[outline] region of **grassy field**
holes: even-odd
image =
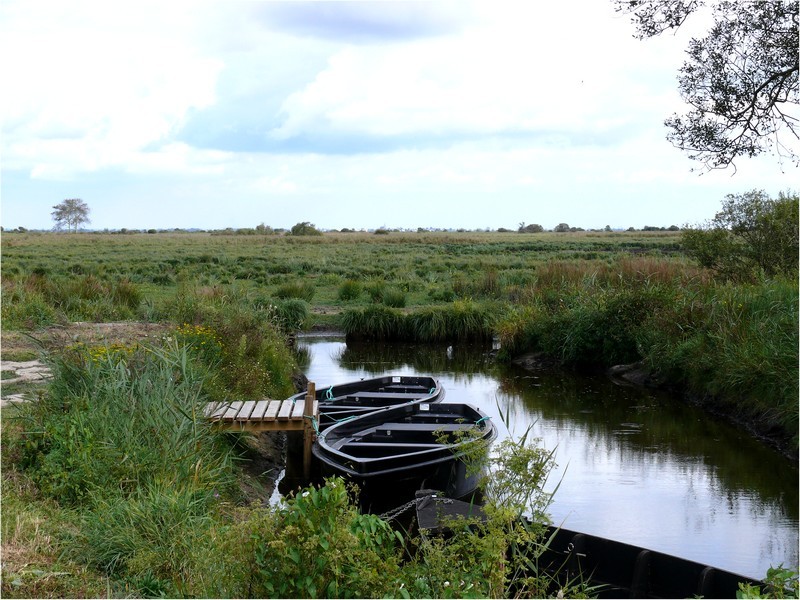
[[[54,280],[126,281],[134,284],[147,302],[157,303],[173,294],[181,285],[204,286],[234,286],[265,297],[306,296],[318,314],[351,306],[367,305],[387,292],[408,308],[446,303],[458,298],[493,297],[531,282],[538,267],[551,261],[566,261],[610,263],[617,257],[651,253],[660,256],[679,255],[679,236],[673,232],[580,233],[565,234],[457,233],[326,234],[320,237],[211,235],[206,233],[109,235],[105,234],[4,234],[2,241],[2,271],[4,283],[23,282],[32,275]],[[339,291],[350,282],[351,296]],[[301,283],[306,290],[295,290]]]

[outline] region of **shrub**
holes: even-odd
[[[274,292],[275,297],[282,299],[294,298],[304,300],[310,303],[314,296],[315,292],[314,284],[310,282],[306,281],[304,282],[293,282],[282,285]]]
[[[686,252],[704,266],[710,268],[731,279],[748,280],[762,273],[768,277],[783,275],[797,278],[798,271],[798,204],[800,200],[797,194],[780,194],[778,200],[773,200],[762,190],[753,190],[739,195],[729,194],[723,203],[723,207],[705,229],[687,229],[683,234],[682,242]]]
[[[356,300],[361,294],[362,290],[362,286],[359,281],[348,279],[342,283],[339,287],[337,296],[340,301],[349,301]]]
[[[208,393],[216,400],[225,397],[250,399],[263,397],[284,398],[293,392],[292,375],[295,365],[280,328],[289,325],[291,319],[300,318],[305,310],[305,305],[291,300],[274,305],[250,298],[239,288],[197,288],[182,287],[175,296],[165,304],[165,317],[184,323],[200,325],[212,329],[221,344],[219,364],[203,360],[208,376],[206,383]]]
[[[288,299],[283,301],[277,302],[272,305],[274,312],[274,320],[282,331],[288,334],[303,330],[307,328],[309,323],[311,312],[307,302],[300,299]]]
[[[288,501],[272,522],[251,532],[254,546],[254,561],[257,568],[252,593],[257,597],[332,597],[349,596],[358,597],[397,596],[398,581],[401,554],[396,550],[402,538],[394,532],[388,523],[373,515],[362,515],[350,501],[346,487],[342,479],[330,479],[322,486],[309,488]]]
[[[321,236],[322,234],[314,225],[309,222],[302,222],[296,224],[292,226],[290,231],[292,236]]]

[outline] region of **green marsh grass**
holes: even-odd
[[[321,236],[235,235],[231,232],[112,235],[5,234],[2,239],[3,327],[31,329],[75,319],[117,320],[133,318],[218,325],[221,314],[236,304],[255,314],[250,322],[271,322],[285,333],[317,324],[334,328],[338,321],[351,337],[385,340],[421,340],[462,339],[482,335],[485,326],[455,315],[457,302],[491,305],[490,334],[498,337],[506,357],[530,351],[543,352],[563,363],[601,369],[617,362],[645,360],[674,384],[686,386],[694,394],[717,396],[736,405],[762,403],[752,395],[780,397],[777,421],[784,422],[797,374],[787,367],[797,355],[791,324],[797,329],[795,282],[787,282],[788,292],[775,293],[776,282],[765,280],[750,288],[735,285],[726,293],[711,272],[690,261],[682,251],[680,232],[580,232],[565,234],[398,232],[378,236],[368,233],[327,233]],[[231,360],[243,369],[253,350],[252,339],[245,340],[245,352],[238,352],[241,335],[225,343]],[[722,293],[743,296],[741,315],[721,310]],[[776,304],[767,310],[748,300],[750,294],[773,294]],[[394,289],[403,292],[404,299],[385,301]],[[288,303],[294,300],[306,301],[308,312]],[[765,407],[759,412],[770,422],[776,421]],[[381,308],[364,309],[371,302]],[[759,373],[758,383],[748,373]]]

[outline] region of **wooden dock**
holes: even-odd
[[[316,399],[315,384],[310,382],[305,400],[257,400],[214,403],[207,405],[205,412],[206,418],[224,430],[242,432],[287,431],[304,432],[304,472],[307,478],[310,472],[311,450],[316,433],[319,416],[319,403]]]

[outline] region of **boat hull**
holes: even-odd
[[[319,403],[319,429],[324,430],[342,421],[365,415],[378,409],[410,403],[441,403],[446,393],[440,382],[434,378],[426,376],[391,375],[323,387],[316,390],[316,399]],[[300,400],[306,398],[306,393],[299,393],[289,399]]]
[[[373,497],[393,497],[394,504],[413,497],[415,491],[422,488],[438,489],[455,498],[464,497],[476,490],[481,476],[478,461],[496,435],[496,429],[487,416],[478,409],[470,405],[441,403],[436,405],[414,404],[387,408],[334,426],[321,434],[314,446],[313,453],[319,461],[321,473],[326,476],[339,475],[358,485],[363,494]]]

